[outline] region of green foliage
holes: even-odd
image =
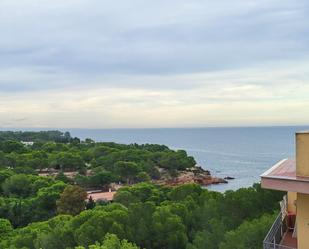
[[[219,249],[248,249],[246,248],[255,249],[259,249],[262,247],[261,243],[265,236],[265,235],[271,226],[276,216],[267,214],[257,219],[250,221],[246,221],[239,226],[236,230],[230,231],[225,234],[224,241],[220,244]]]
[[[167,206],[157,208],[153,215],[154,241],[154,248],[165,248],[178,249],[185,248],[188,240],[186,232],[186,228],[182,222],[181,218],[177,215],[173,214]]]
[[[2,147],[0,147],[3,152],[8,153],[15,152],[20,153],[26,151],[26,149],[22,143],[16,141],[10,140],[9,140],[2,142],[0,145]]]
[[[136,176],[137,183],[138,182],[147,182],[151,180],[151,177],[146,172],[142,171],[143,172],[139,172]]]
[[[115,173],[116,171],[120,177],[121,177],[123,181],[125,181],[129,184],[133,182],[134,178],[136,177],[139,172],[141,172],[141,167],[137,164],[133,162],[129,162],[119,161],[114,165],[115,169]]]
[[[55,180],[61,181],[65,183],[71,183],[71,184],[75,182],[70,178],[69,178],[62,172],[60,172],[60,174],[59,172],[55,178]]]
[[[83,187],[94,188],[99,188],[103,186],[105,186],[112,182],[116,180],[117,178],[115,175],[108,171],[98,171],[100,172],[95,172],[95,174],[88,176],[80,175],[80,174],[76,176],[74,180],[75,180],[77,184]]]
[[[226,231],[226,227],[224,225],[221,220],[215,219],[210,219],[208,223],[208,228],[197,232],[194,237],[193,241],[189,248],[194,249],[205,249],[203,248],[213,249],[218,248],[218,246],[223,239]],[[260,240],[259,245],[262,245]]]
[[[185,199],[189,196],[194,198],[198,198],[199,195],[203,192],[199,185],[193,184],[187,184],[178,187],[171,190],[169,194],[169,198],[174,201],[181,201]]]
[[[55,181],[51,179],[30,175],[16,174],[18,175],[13,175],[7,178],[3,184],[6,196],[0,197],[0,217],[8,219],[16,227],[24,226],[31,222],[42,220],[45,220],[52,217],[56,214],[56,202],[66,185],[62,182]]]
[[[0,173],[0,193],[3,192],[2,187],[2,185],[6,179],[15,174],[14,173],[14,172],[10,170],[1,170]]]
[[[76,215],[80,213],[81,211],[85,210],[86,204],[87,193],[81,187],[77,186],[73,186],[69,185],[64,190],[60,197],[60,198],[57,202],[57,210],[59,214],[65,214]]]
[[[66,143],[70,141],[71,137],[69,132],[65,132],[65,133],[58,131],[44,131],[34,132],[28,131],[24,132],[20,131],[12,132],[14,131],[0,131],[0,141],[14,140],[15,141],[24,141],[43,142],[50,141]]]
[[[114,203],[103,206],[97,205],[93,209],[85,210],[73,217],[69,215],[59,215],[47,221],[31,224],[23,228],[14,229],[11,233],[8,225],[3,239],[0,243],[0,248],[20,248],[41,249],[91,248],[111,246],[113,248],[135,248],[134,243],[141,248],[158,249],[164,248],[169,249],[225,249],[260,248],[262,240],[274,219],[273,215],[263,215],[273,213],[274,208],[282,197],[281,193],[261,189],[258,184],[251,188],[228,192],[224,194],[208,191],[192,184],[173,188],[162,187],[147,183],[142,183],[129,187],[124,187],[120,189],[116,196]],[[263,209],[265,200],[272,209],[268,208]],[[107,234],[115,234],[106,241]],[[44,187],[37,192],[41,193],[44,189],[52,187]],[[258,208],[252,209],[252,201]],[[0,198],[0,206],[4,205]],[[68,207],[74,206],[73,202]]]
[[[87,248],[92,249],[140,249],[137,246],[131,243],[130,243],[126,240],[119,240],[117,236],[113,234],[106,234],[102,244],[98,243],[94,244],[96,245],[91,245]],[[76,249],[86,249],[85,247],[79,246],[77,247],[74,248]]]
[[[84,167],[84,163],[82,158],[79,154],[70,152],[58,152],[60,153],[51,154],[49,157],[49,164],[54,167],[63,170],[78,170]]]
[[[184,150],[180,150],[176,152],[171,151],[167,153],[163,153],[160,158],[159,161],[159,165],[164,168],[171,170],[179,169],[184,170],[184,169],[193,167],[196,163],[193,157],[188,157],[186,152]]]
[[[22,197],[26,197],[30,195],[32,191],[32,182],[29,176],[22,174],[16,174],[18,175],[13,175],[5,180],[3,184],[2,185],[2,189],[5,195],[10,197],[14,197],[18,196]]]
[[[3,237],[4,237],[8,234],[12,232],[13,230],[12,226],[9,220],[0,218],[0,238]]]
[[[278,201],[282,199],[282,193],[262,189],[258,183],[252,187],[221,193],[208,191],[195,184],[190,184],[172,188],[151,184],[149,180],[160,178],[159,166],[171,174],[176,174],[181,170],[195,166],[195,161],[182,150],[174,151],[163,145],[135,144],[97,143],[91,140],[81,141],[77,138],[72,138],[69,133],[52,131],[38,133],[8,132],[0,133],[0,244],[0,248],[19,249],[90,249],[135,249],[139,248],[156,249],[225,249],[260,248],[265,234],[274,218],[271,214],[278,208]],[[86,204],[87,195],[83,188],[105,188],[110,183],[117,181],[127,182],[128,186],[122,187],[114,197],[114,203],[95,203],[90,201]],[[55,171],[59,174],[55,178],[36,176],[41,171]],[[79,172],[75,178],[64,176],[67,171]],[[25,146],[19,141],[34,141],[33,146]]]
[[[131,184],[148,181],[152,179],[160,179],[161,175],[157,167],[162,167],[168,170],[171,175],[176,175],[178,171],[194,166],[195,162],[193,158],[188,156],[186,152],[182,150],[176,151],[170,150],[167,146],[154,144],[128,144],[130,145],[112,143],[96,142],[90,139],[81,142],[79,138],[72,138],[68,132],[52,131],[45,132],[0,132],[0,166],[4,168],[9,168],[16,173],[21,174],[36,174],[44,170],[44,172],[58,170],[57,179],[69,183],[73,181],[64,176],[62,172],[76,171],[81,174],[74,179],[80,185],[87,188],[103,188],[113,182],[121,181],[124,183]],[[20,141],[33,141],[33,145],[24,145]]]
[[[114,198],[115,201],[127,206],[132,203],[140,202],[153,201],[151,202],[159,203],[166,199],[166,197],[164,191],[165,189],[161,187],[152,184],[146,183],[140,183],[138,184],[137,184],[132,187],[123,187],[117,191],[117,192]]]
[[[87,202],[86,205],[86,209],[88,210],[89,209],[93,209],[94,208],[96,204],[94,200],[93,200],[91,196],[90,197]]]

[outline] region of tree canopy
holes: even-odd
[[[90,139],[86,139],[82,141],[78,138],[72,138],[68,132],[52,131],[47,132],[0,132],[0,169],[10,169],[16,173],[33,174],[57,171],[60,173],[71,172],[79,172],[73,181],[82,186],[88,188],[101,188],[113,182],[120,182],[130,184],[146,181],[160,179],[161,175],[159,168],[164,169],[166,173],[173,175],[177,174],[177,171],[193,167],[196,163],[193,157],[188,156],[186,152],[182,150],[174,151],[163,145],[149,144],[121,144],[101,142],[96,142]],[[23,143],[33,141],[33,144],[28,145]],[[62,175],[62,180],[68,182]]]
[[[263,238],[274,219],[273,213],[278,207],[278,202],[282,197],[282,193],[261,189],[258,184],[250,188],[227,192],[223,194],[206,190],[196,185],[185,185],[175,188],[158,186],[148,183],[142,183],[120,189],[116,196],[114,203],[102,205],[98,204],[86,211],[84,206],[75,211],[71,209],[74,202],[64,205],[70,210],[47,220],[30,224],[13,230],[8,220],[0,221],[1,228],[0,232],[5,235],[0,243],[0,248],[15,248],[44,249],[55,248],[60,249],[75,248],[79,249],[90,248],[125,248],[134,249],[138,248],[157,249],[202,249],[206,248],[221,249],[261,248]],[[74,196],[72,189],[77,186],[68,186],[61,196],[69,194]],[[265,200],[269,206],[265,209]],[[239,201],[241,196],[244,201]],[[70,213],[75,216],[68,215]]]
[[[85,201],[87,197],[87,192],[86,194],[85,190],[78,186],[76,186],[68,185],[64,190],[60,196],[60,198],[57,202],[57,212],[60,214],[67,214],[74,215],[78,214],[86,208],[86,203]]]
[[[124,144],[97,142],[87,139],[72,138],[70,134],[56,131],[38,133],[28,132],[0,132],[0,248],[17,249],[167,249],[230,249],[261,248],[263,238],[274,219],[274,214],[279,207],[277,202],[282,199],[283,193],[262,189],[259,183],[249,187],[223,193],[213,192],[194,184],[188,184],[176,187],[170,187],[154,184],[152,180],[160,178],[163,171],[172,174],[196,165],[196,161],[183,150],[174,151],[163,145],[139,144]],[[120,182],[124,185],[116,193],[113,203],[88,201],[86,190],[98,188],[102,189],[114,182]],[[32,145],[22,143],[22,141],[34,141]]]

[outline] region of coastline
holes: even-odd
[[[173,177],[164,175],[161,179],[154,181],[155,183],[170,186],[177,186],[190,183],[194,183],[198,184],[202,186],[206,186],[214,184],[220,184],[222,183],[227,184],[228,182],[226,179],[217,177],[211,175],[210,171],[206,170],[199,166],[196,166],[182,171],[178,171],[176,176]]]

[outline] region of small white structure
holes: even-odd
[[[35,143],[32,141],[21,141],[22,144],[26,146],[31,146]]]

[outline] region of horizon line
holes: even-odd
[[[308,126],[309,129],[309,124],[302,124],[300,125],[247,125],[241,126],[243,125],[233,126],[234,125],[228,126],[203,126],[181,127],[131,127],[99,128],[93,128],[77,127],[73,128],[65,127],[15,127],[0,127],[0,131],[41,131],[46,131],[57,130],[61,131],[68,130],[150,130],[171,129],[210,129],[231,128],[274,128],[295,127],[301,127]]]

